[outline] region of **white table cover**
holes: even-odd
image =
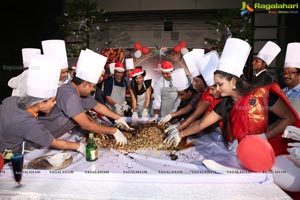
[[[178,160],[173,160],[169,157],[170,152],[160,151],[140,150],[134,153],[123,153],[113,149],[99,149],[99,159],[94,162],[87,162],[84,156],[76,152],[66,151],[72,155],[73,161],[70,166],[62,170],[46,170],[24,169],[22,181],[25,187],[19,188],[13,188],[14,182],[11,166],[6,164],[0,175],[0,199],[186,199],[287,199],[291,198],[273,183],[272,175],[267,173],[252,173],[245,171],[235,171],[224,174],[217,174],[206,169],[202,164],[202,159],[211,159],[227,166],[242,169],[235,155],[228,151],[224,145],[220,136],[216,132],[200,137],[191,137],[189,138],[198,144],[193,147],[183,150],[174,153],[178,156]],[[44,149],[36,149],[25,155],[25,166],[31,160],[41,156],[54,154],[63,151]],[[75,133],[67,133],[62,137],[74,142],[79,135]]]

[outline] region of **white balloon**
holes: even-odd
[[[137,50],[137,52],[136,50],[134,54],[135,58],[140,58],[142,54],[143,53],[139,50]]]
[[[287,191],[294,192],[299,192],[300,190],[300,168],[299,168],[289,159],[289,155],[280,155],[275,158],[275,163],[272,169],[273,179],[274,177],[274,182],[281,188]]]
[[[190,51],[188,49],[184,47],[185,48],[181,48],[181,52],[183,56],[184,55]]]

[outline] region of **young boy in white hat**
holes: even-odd
[[[60,71],[59,64],[53,59],[43,55],[36,55],[31,58],[29,66],[27,84],[26,95],[22,97],[13,96],[5,99],[0,107],[0,152],[4,152],[6,148],[14,153],[23,153],[22,145],[24,141],[30,142],[40,147],[49,147],[59,149],[63,149],[76,150],[82,153],[85,153],[85,145],[81,143],[72,142],[56,139],[52,135],[46,127],[37,119],[40,112],[49,113],[56,102],[55,98],[57,89]]]
[[[254,78],[252,78],[251,83],[252,87],[257,87],[269,84],[275,81],[272,75],[266,69],[276,57],[279,53],[281,49],[278,45],[271,41],[268,41],[254,58],[252,64],[252,68],[254,71]]]

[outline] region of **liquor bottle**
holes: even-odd
[[[94,138],[94,134],[95,133],[91,132],[89,134],[88,142],[86,146],[86,160],[89,161],[94,161],[98,159],[98,148],[96,144],[95,143]]]

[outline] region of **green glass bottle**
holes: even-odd
[[[98,148],[96,144],[95,143],[94,138],[94,134],[95,133],[91,132],[89,134],[88,142],[86,146],[86,160],[89,161],[94,161],[98,159]]]

